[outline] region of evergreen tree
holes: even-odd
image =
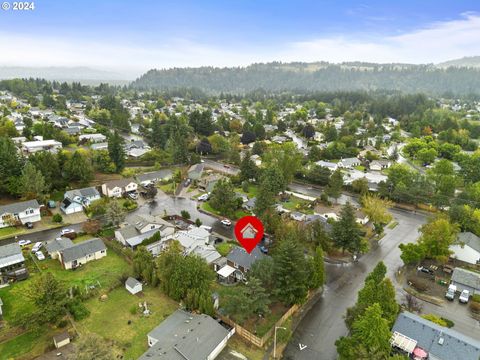
[[[315,289],[321,287],[325,282],[326,276],[325,271],[323,251],[322,251],[321,247],[317,247],[314,256],[309,260],[311,263],[311,271],[309,275],[310,276],[309,285],[310,289]]]
[[[37,170],[35,166],[28,160],[22,172],[20,180],[22,192],[23,197],[27,199],[32,199],[40,197],[45,193],[46,187],[44,178],[41,172]]]
[[[136,250],[134,254],[133,261],[133,271],[136,278],[139,278],[145,281],[152,286],[156,286],[158,282],[157,276],[154,263],[154,259],[152,253],[147,250],[145,246],[139,246]]]
[[[24,159],[20,155],[15,145],[11,139],[6,137],[0,137],[0,192],[7,192],[12,194],[16,194],[18,185],[17,179],[21,174],[24,164]]]
[[[337,169],[331,176],[329,180],[328,185],[325,191],[329,197],[333,197],[336,200],[340,197],[343,185],[343,176],[341,172],[341,170]]]
[[[338,221],[334,222],[333,227],[332,234],[332,238],[335,246],[343,250],[343,251],[347,250],[351,252],[359,252],[361,249],[362,243],[362,238],[359,226],[356,221],[355,210],[351,204],[347,203],[342,209],[340,213],[340,217]]]
[[[110,200],[106,208],[105,217],[107,221],[115,226],[117,226],[123,222],[125,218],[126,214],[124,209],[117,200]]]
[[[111,159],[115,165],[115,169],[118,174],[124,169],[125,165],[125,159],[124,140],[116,130],[108,139],[108,152]]]
[[[88,156],[78,149],[66,162],[64,166],[64,172],[65,178],[69,181],[78,181],[84,184],[86,184],[93,179],[93,168],[90,160]]]
[[[211,194],[209,203],[213,208],[217,210],[223,215],[229,217],[234,217],[235,212],[238,208],[240,204],[235,193],[233,184],[229,180],[221,179],[216,183],[214,188]]]
[[[256,180],[258,175],[258,169],[254,162],[250,159],[251,154],[248,150],[240,164],[240,176],[241,180],[249,181],[252,179]]]

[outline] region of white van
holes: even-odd
[[[41,242],[36,242],[33,247],[32,249],[32,253],[36,253],[37,252],[43,247],[43,243]]]

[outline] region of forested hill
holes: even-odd
[[[309,91],[368,90],[397,90],[407,93],[415,93],[422,92],[433,95],[457,95],[480,94],[480,70],[469,68],[438,68],[433,65],[416,65],[394,64],[386,65],[363,63],[346,63],[340,64],[318,63],[269,63],[251,65],[247,67],[221,68],[206,67],[194,68],[177,68],[161,70],[151,70],[132,83],[133,87],[139,89],[155,89],[160,90],[182,88],[198,88],[210,94],[227,93],[245,93],[260,89],[273,92],[298,90]]]

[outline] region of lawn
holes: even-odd
[[[249,184],[248,189],[248,191],[246,192],[240,187],[236,188],[235,191],[247,195],[249,199],[255,197],[257,197],[258,193],[258,187],[257,185]]]
[[[9,359],[15,359],[19,360],[36,358],[45,352],[50,345],[53,346],[53,342],[52,338],[53,334],[49,329],[42,329],[40,330],[32,330],[0,344],[0,360]]]
[[[220,212],[210,206],[209,202],[203,202],[201,206],[201,208],[205,211],[212,213],[219,216],[224,216],[224,215],[220,213]],[[250,213],[249,213],[243,209],[239,209],[237,210],[236,210],[233,217],[231,218],[234,220],[238,219],[242,217],[250,215]]]
[[[175,184],[174,182],[171,182],[167,183],[156,186],[164,192],[168,194],[173,194],[175,190]]]
[[[231,243],[223,242],[219,244],[218,244],[215,246],[217,251],[223,256],[227,256],[230,252],[233,246],[233,244]]]
[[[147,350],[147,334],[178,308],[178,304],[164,295],[159,288],[144,288],[143,297],[138,297],[130,294],[123,287],[119,287],[108,294],[108,299],[103,302],[95,298],[87,301],[85,304],[91,313],[88,318],[77,323],[80,332],[93,332],[106,338],[113,340],[124,354],[124,359],[128,360],[132,359],[136,359]],[[145,317],[138,312],[132,316],[133,309],[138,310],[138,303],[146,301],[151,314],[149,317]],[[127,323],[131,321],[130,325]]]
[[[311,202],[294,196],[290,196],[289,200],[287,202],[283,202],[282,205],[285,209],[292,211],[298,211],[309,214],[313,214],[313,208],[310,208]]]
[[[7,238],[24,233],[26,229],[22,228],[18,228],[13,226],[9,226],[11,227],[0,228],[0,239]]]

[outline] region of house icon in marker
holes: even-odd
[[[255,238],[258,231],[256,230],[254,226],[249,223],[241,230],[242,236],[245,239],[253,239]]]

